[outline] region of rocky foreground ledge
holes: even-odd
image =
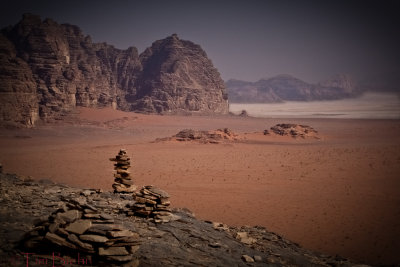
[[[268,231],[263,227],[230,227],[222,223],[202,221],[195,218],[191,212],[185,209],[173,209],[172,214],[174,219],[166,223],[157,223],[151,219],[127,215],[127,211],[133,200],[131,196],[93,189],[82,189],[54,183],[48,180],[34,181],[11,174],[0,174],[0,266],[360,266],[338,256],[333,257],[306,250],[274,233]]]

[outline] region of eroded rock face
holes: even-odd
[[[139,57],[136,48],[130,48],[126,50],[120,50],[106,44],[93,44],[89,36],[84,36],[78,27],[66,24],[61,25],[50,19],[42,21],[40,17],[29,14],[25,14],[20,22],[10,29],[3,29],[1,39],[1,46],[0,57],[2,61],[1,80],[0,88],[2,103],[8,99],[9,105],[13,104],[14,110],[3,106],[1,119],[31,125],[38,119],[49,120],[59,117],[77,106],[94,107],[120,106],[121,109],[126,109],[125,95],[133,85],[134,75],[140,67]],[[23,123],[24,119],[29,123]],[[23,95],[23,100],[19,97]]]
[[[105,43],[92,43],[90,36],[85,36],[77,26],[66,24],[61,25],[50,19],[42,21],[40,17],[26,13],[20,22],[13,27],[3,29],[0,36],[0,98],[1,102],[0,115],[0,122],[14,123],[33,126],[38,119],[47,121],[59,118],[77,106],[92,107],[112,107],[120,110],[158,113],[172,112],[228,113],[228,107],[224,84],[219,74],[200,46],[187,41],[180,40],[176,35],[157,41],[140,56],[134,46],[123,51]]]
[[[224,83],[220,76],[219,72],[213,67],[212,63],[200,46],[188,41],[180,40],[176,34],[165,39],[154,42],[151,47],[145,50],[140,56],[143,68],[138,79],[138,89],[137,96],[140,100],[135,103],[134,108],[144,110],[151,112],[168,112],[185,111],[209,113],[228,113],[228,104]]]
[[[0,121],[2,120],[9,125],[18,124],[22,124],[28,126],[28,127],[33,126],[39,117],[38,112],[39,107],[37,97],[37,93],[35,81],[31,70],[28,64],[20,58],[16,57],[16,51],[14,45],[2,34],[0,34],[0,104]]]

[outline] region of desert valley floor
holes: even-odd
[[[188,207],[200,219],[224,222],[231,225],[261,225],[307,248],[329,254],[337,254],[358,261],[374,264],[391,264],[400,262],[400,151],[400,120],[304,119],[267,119],[233,116],[167,116],[147,115],[103,109],[99,110],[80,108],[76,113],[57,123],[42,125],[32,129],[0,129],[0,161],[5,172],[31,176],[35,179],[50,179],[56,182],[88,188],[101,188],[109,191],[113,182],[113,163],[108,160],[124,147],[133,160],[132,177],[138,186],[153,184],[167,191],[171,196],[171,202],[174,207]],[[220,128],[228,128],[238,135],[238,140],[212,144],[203,144],[198,142],[156,141],[157,138],[169,137],[186,128],[201,130],[214,130]],[[318,131],[320,139],[308,138],[304,139],[288,137],[263,135],[263,131],[278,123],[295,123],[309,125]]]

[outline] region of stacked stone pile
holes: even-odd
[[[25,250],[33,250],[37,259],[39,253],[43,254],[44,259],[56,251],[62,252],[65,255],[70,255],[75,258],[78,252],[82,253],[80,259],[89,265],[104,264],[107,266],[118,265],[129,262],[130,266],[137,264],[134,254],[139,248],[139,235],[125,228],[121,225],[115,224],[113,217],[107,214],[102,213],[96,208],[79,199],[72,200],[63,208],[53,213],[45,220],[38,222],[32,230],[27,233],[22,243]],[[78,264],[84,264],[81,262],[74,262]]]
[[[149,185],[150,186],[145,186],[139,191],[141,192],[136,193],[135,202],[131,207],[134,215],[138,215],[148,217],[154,217],[154,221],[157,223],[167,222],[171,220],[173,216],[171,212],[169,197],[168,193],[156,187]]]
[[[115,162],[114,166],[116,171],[114,183],[112,186],[114,189],[114,193],[124,193],[133,194],[128,196],[132,197],[134,201],[125,205],[122,209],[127,215],[132,216],[136,215],[148,218],[153,218],[156,223],[168,222],[172,220],[176,219],[171,212],[169,197],[168,193],[160,189],[153,186],[144,186],[139,192],[135,192],[136,188],[130,176],[130,158],[128,157],[125,149],[120,149],[119,154],[114,158],[109,159]]]
[[[114,183],[112,186],[114,190],[115,193],[131,193],[135,191],[137,187],[133,184],[133,180],[131,178],[129,168],[130,170],[130,159],[127,154],[125,149],[120,149],[119,153],[118,154],[115,158],[111,158],[110,160],[115,162],[114,167],[116,171],[114,175]]]

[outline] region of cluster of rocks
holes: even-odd
[[[168,193],[156,187],[149,185],[142,187],[140,191],[136,192],[137,187],[134,185],[129,173],[130,165],[130,160],[125,149],[120,149],[120,150],[116,157],[109,159],[115,162],[114,166],[116,171],[113,185],[114,193],[127,193],[132,199],[132,201],[126,204],[121,210],[128,215],[132,216],[136,215],[154,219],[154,222],[159,223],[169,222],[174,217],[171,212],[169,197]]]
[[[318,132],[313,128],[309,126],[305,125],[293,124],[278,124],[270,128],[270,130],[264,130],[264,135],[268,135],[272,133],[277,135],[286,136],[290,136],[295,138],[299,137],[304,138],[310,137],[318,139],[319,137],[317,136]]]
[[[48,180],[33,181],[24,179],[17,175],[0,174],[0,266],[27,266],[27,257],[29,257],[29,266],[51,266],[54,251],[56,260],[54,266],[132,266],[225,266],[262,266],[356,266],[356,264],[337,256],[324,255],[305,249],[262,227],[230,227],[221,223],[206,222],[195,218],[187,209],[172,209],[172,215],[179,216],[179,220],[173,220],[168,223],[157,224],[147,218],[135,216],[126,216],[126,205],[133,202],[133,196],[128,194],[117,194],[94,189],[82,189],[53,183]],[[109,239],[103,243],[91,241],[84,235],[95,235]],[[88,223],[77,224],[83,220],[90,220],[91,226],[81,234],[72,232],[88,227]],[[125,249],[130,255],[103,255],[112,253],[125,254]],[[127,263],[117,260],[124,260],[133,257]],[[58,221],[59,225],[52,225]],[[32,248],[28,249],[30,243]]]
[[[156,223],[160,223],[169,222],[173,217],[170,206],[169,195],[168,193],[156,187],[151,185],[145,186],[139,192],[135,194],[135,203],[131,207],[134,215],[138,215],[148,217],[153,217]]]
[[[114,168],[117,171],[114,175],[114,182],[112,186],[114,190],[114,192],[119,193],[130,193],[134,192],[137,188],[133,183],[133,181],[130,175],[130,159],[127,154],[125,149],[120,149],[120,151],[119,152],[115,158],[111,158],[110,161],[115,161]]]
[[[82,260],[87,264],[109,263],[107,265],[131,262],[130,264],[136,264],[137,260],[134,258],[134,254],[139,248],[139,235],[127,229],[121,225],[115,224],[113,216],[101,212],[95,207],[79,199],[70,199],[63,208],[56,211],[49,216],[47,220],[39,221],[32,230],[27,233],[22,243],[23,249],[35,252],[35,257],[45,258],[55,251],[54,245],[60,251],[69,254],[69,257],[77,252],[81,252],[83,256]],[[43,256],[38,255],[39,251]],[[66,259],[64,255],[63,261]],[[77,263],[82,265],[82,262]]]
[[[185,129],[181,131],[175,135],[171,137],[163,138],[155,140],[158,141],[178,141],[182,142],[189,141],[195,141],[200,143],[204,143],[218,144],[227,141],[234,141],[239,139],[238,135],[229,129],[225,128],[223,129],[219,129],[212,131],[201,131],[190,129]]]

